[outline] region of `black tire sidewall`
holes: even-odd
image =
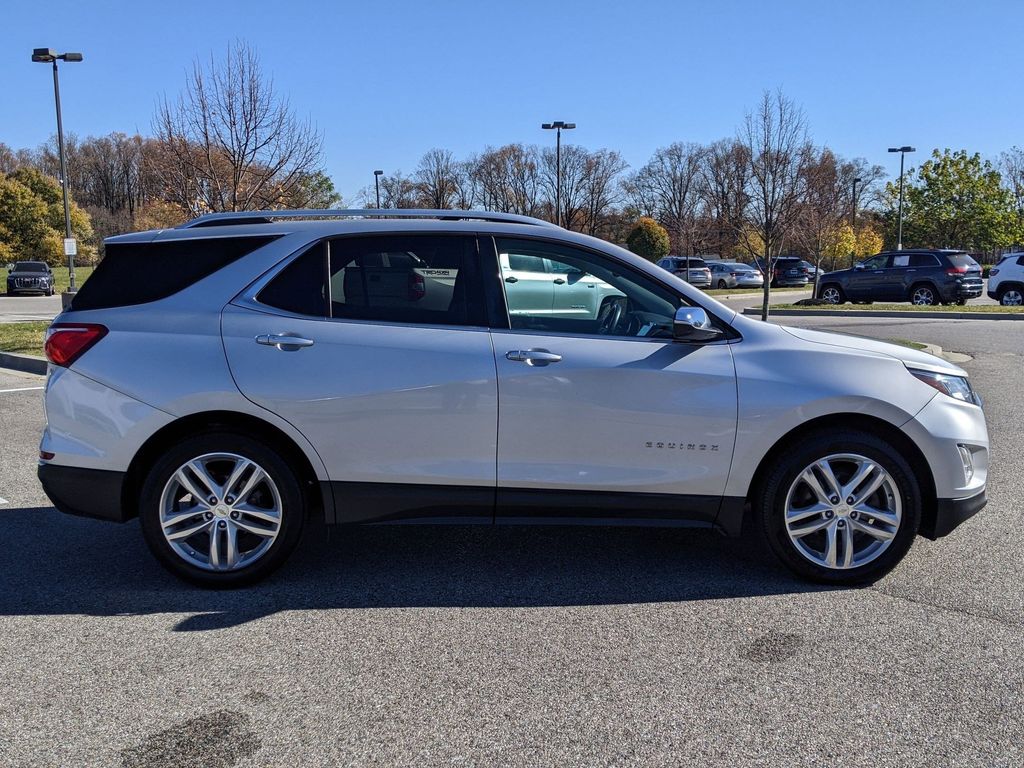
[[[246,586],[264,578],[283,564],[301,538],[307,504],[297,477],[284,459],[271,447],[249,436],[228,432],[210,432],[192,437],[171,446],[154,463],[143,484],[139,500],[139,516],[143,534],[148,546],[160,563],[178,577],[204,587],[228,588]],[[187,563],[176,554],[164,537],[160,524],[160,497],[169,478],[185,462],[203,454],[215,452],[234,453],[256,462],[268,473],[276,485],[282,501],[281,528],[272,546],[258,561],[237,571],[223,572],[208,571]]]
[[[755,500],[755,512],[758,524],[773,552],[788,567],[799,575],[818,582],[836,585],[853,585],[871,583],[888,573],[908,552],[920,527],[922,500],[920,485],[912,469],[899,451],[884,439],[871,433],[849,430],[838,430],[831,433],[822,433],[806,439],[782,452],[774,467],[769,472]],[[891,545],[875,560],[860,567],[847,570],[826,569],[807,560],[793,545],[785,529],[785,500],[790,486],[800,472],[815,461],[828,455],[849,453],[862,455],[880,464],[892,477],[901,493],[902,517],[900,528]]]

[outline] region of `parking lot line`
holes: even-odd
[[[28,391],[38,390],[42,390],[46,387],[42,386],[36,386],[32,387],[14,388],[8,389],[4,389],[0,390],[0,393],[8,393]]]

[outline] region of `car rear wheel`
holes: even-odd
[[[918,284],[911,289],[910,296],[910,300],[912,304],[922,306],[932,306],[938,303],[938,298],[934,287],[928,284]]]
[[[726,281],[722,280],[719,280],[717,286],[720,289],[725,289],[728,287]]]
[[[802,440],[799,447],[782,453],[770,471],[753,504],[760,526],[774,553],[795,573],[813,580],[841,586],[873,582],[893,568],[907,554],[919,527],[921,512],[921,494],[918,480],[899,450],[882,438],[871,433],[852,430],[837,430]]]
[[[1010,286],[1000,290],[999,300],[1001,305],[1006,306],[1019,306],[1024,304],[1024,293],[1021,288],[1014,286]]]
[[[843,304],[846,300],[845,294],[839,286],[834,284],[828,284],[823,287],[820,292],[820,298],[828,304]]]
[[[145,480],[140,498],[140,521],[146,542],[160,563],[180,578],[207,587],[239,587],[261,580],[282,564],[297,544],[303,527],[305,505],[299,481],[284,459],[271,448],[247,436],[225,432],[203,434],[171,446],[155,464]]]

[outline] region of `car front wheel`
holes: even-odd
[[[207,587],[239,587],[261,580],[282,564],[297,544],[303,526],[305,506],[300,484],[288,464],[273,449],[245,435],[213,431],[175,444],[155,463],[144,483],[140,498],[140,521],[146,542],[160,563],[180,578]]]
[[[811,580],[838,585],[853,585],[873,582],[893,568],[909,550],[919,526],[921,514],[921,492],[916,476],[898,449],[880,437],[867,432],[839,430],[802,440],[799,448],[785,452],[775,463],[754,502],[761,529],[775,554],[794,572]]]
[[[837,285],[830,285],[823,286],[820,293],[820,298],[828,304],[842,304],[847,300],[841,288]]]

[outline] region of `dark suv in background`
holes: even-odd
[[[813,278],[813,265],[806,261],[797,257],[782,256],[772,259],[772,272],[770,282],[771,287],[797,287],[806,286]],[[755,258],[755,265],[764,275],[765,271],[763,258]]]
[[[862,302],[882,301],[897,302],[908,301],[917,305],[929,305],[953,303],[965,304],[968,299],[980,296],[983,291],[982,268],[968,253],[954,250],[904,250],[881,253],[857,264],[853,268],[826,273],[819,280],[818,297],[827,303],[840,304],[847,301]]]
[[[45,262],[33,261],[20,261],[15,263],[8,273],[6,286],[8,296],[20,293],[35,293],[49,296],[54,294],[54,281],[53,274],[50,268]]]

